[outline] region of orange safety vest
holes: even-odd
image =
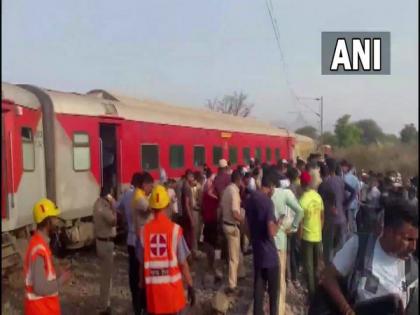
[[[58,292],[54,292],[53,294],[46,296],[39,296],[34,293],[31,272],[31,266],[37,257],[42,257],[44,261],[45,272],[48,281],[56,279],[56,275],[52,260],[52,255],[48,245],[44,240],[42,236],[39,232],[35,232],[30,241],[29,244],[25,259],[24,267],[25,283],[25,304],[24,302],[25,315],[60,315],[61,313]]]
[[[180,268],[179,267],[176,250],[178,242],[182,235],[182,230],[179,225],[172,222],[163,214],[157,214],[154,219],[145,225],[144,228],[139,230],[139,236],[144,249],[144,274],[147,304],[147,312],[154,314],[161,314],[176,313],[182,310],[186,306],[186,301]]]

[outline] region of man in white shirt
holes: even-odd
[[[351,237],[337,253],[331,265],[325,270],[321,284],[341,314],[351,315],[356,314],[414,314],[418,314],[418,303],[416,306],[413,298],[418,286],[418,275],[417,264],[412,255],[416,248],[416,243],[418,239],[418,208],[412,207],[403,201],[388,205],[385,210],[384,229],[382,235],[377,239],[373,235],[369,238],[364,237],[360,234]],[[346,297],[339,285],[339,281],[344,278],[352,279],[348,284]],[[359,249],[364,248],[364,253]],[[366,242],[361,241],[362,237]]]

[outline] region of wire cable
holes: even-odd
[[[319,114],[306,104],[300,102],[300,100],[295,91],[290,81],[287,66],[287,64],[285,60],[283,51],[281,46],[280,39],[279,27],[278,26],[277,21],[273,13],[274,9],[273,5],[272,0],[265,0],[266,5],[274,33],[277,46],[279,51],[281,63],[282,65],[283,71],[285,75],[285,80],[290,93],[294,101],[295,105],[299,105],[304,107],[312,113],[318,116]],[[302,113],[298,108],[298,111],[303,115]]]

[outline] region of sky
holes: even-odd
[[[252,116],[265,121],[275,121],[292,130],[296,129],[298,118],[317,127],[317,118],[311,111],[318,111],[319,102],[309,100],[296,101],[290,89],[298,96],[314,98],[324,96],[324,130],[333,130],[336,119],[349,113],[353,120],[372,118],[388,133],[397,133],[408,123],[418,124],[418,0],[393,1],[389,0],[318,1],[306,0],[272,0],[273,14],[277,21],[284,65],[276,43],[265,0],[123,0],[71,0],[66,1],[46,0],[2,0],[2,81],[13,83],[28,83],[51,89],[84,93],[97,88],[119,92],[130,96],[154,99],[174,104],[201,107],[210,99],[241,91],[248,95],[248,101],[254,104]],[[363,75],[331,76],[321,75],[321,35],[322,31],[391,31],[391,75]]]

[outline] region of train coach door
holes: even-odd
[[[116,198],[119,192],[119,184],[121,175],[118,170],[121,163],[120,149],[118,141],[118,131],[119,125],[108,123],[100,123],[100,154],[101,182],[101,187],[110,187],[112,195]]]

